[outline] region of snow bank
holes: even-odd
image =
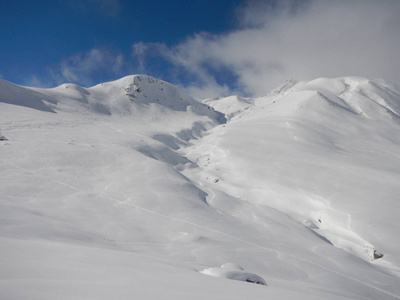
[[[219,267],[208,268],[201,271],[199,271],[203,274],[215,277],[224,278],[242,281],[263,285],[267,285],[263,278],[255,274],[247,272],[241,267],[239,265],[232,263],[227,263]]]

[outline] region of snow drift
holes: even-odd
[[[266,285],[265,280],[259,276],[255,274],[247,272],[241,267],[235,264],[231,263],[226,263],[220,267],[208,268],[199,272],[209,276],[218,277],[236,280],[242,281],[249,282],[262,285]]]

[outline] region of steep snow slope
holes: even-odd
[[[0,143],[0,225],[0,297],[6,299],[100,299],[141,297],[148,299],[205,299],[241,299],[246,298],[295,299],[391,299],[400,297],[398,266],[399,243],[396,238],[398,209],[399,145],[398,136],[399,92],[382,81],[359,78],[321,79],[307,83],[289,83],[267,96],[255,100],[232,97],[199,103],[172,85],[146,75],[137,75],[89,88],[68,84],[49,90],[22,87],[0,80],[0,127],[7,140]],[[265,282],[266,286],[215,278],[204,274],[220,277]],[[378,252],[385,256],[374,260]]]
[[[385,265],[392,263],[391,268],[398,271],[400,246],[396,238],[399,227],[397,220],[399,213],[398,202],[400,175],[400,92],[382,81],[359,78],[338,78],[334,79],[319,79],[305,83],[287,83],[266,96],[255,100],[255,105],[234,118],[228,125],[215,129],[218,133],[208,136],[209,142],[202,141],[190,154],[191,159],[199,162],[202,166],[201,179],[206,182],[213,178],[219,179],[215,188],[238,198],[264,206],[275,208],[301,223],[337,247],[342,248],[368,261],[380,256],[380,252],[385,253],[385,260],[375,263]]]

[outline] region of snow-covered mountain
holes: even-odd
[[[382,80],[352,77],[318,79],[308,82],[289,81],[263,97],[252,99],[235,96],[197,101],[173,85],[146,75],[136,75],[88,88],[67,84],[51,89],[28,88],[0,80],[0,263],[0,299],[7,299],[206,299],[400,299],[400,221],[400,90]]]

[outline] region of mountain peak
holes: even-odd
[[[283,113],[289,114],[294,112],[304,114],[304,109],[309,113],[311,112],[323,115],[342,112],[373,119],[395,118],[400,117],[400,91],[394,86],[380,79],[375,79],[360,77],[340,77],[338,78],[320,78],[305,82],[288,81],[264,97],[259,98],[258,102],[263,105],[268,102],[276,106],[275,110],[279,110]]]
[[[51,89],[31,88],[17,85],[3,81],[0,84],[1,93],[0,96],[0,101],[12,104],[24,106],[44,111],[58,111],[62,110],[77,113],[81,112],[90,113],[90,112],[109,115],[124,115],[163,114],[170,112],[190,112],[195,114],[207,116],[219,122],[224,120],[223,116],[215,111],[210,107],[195,100],[182,90],[176,86],[162,80],[146,75],[130,75],[114,81],[99,84],[89,88],[85,88],[71,83],[67,83]]]

